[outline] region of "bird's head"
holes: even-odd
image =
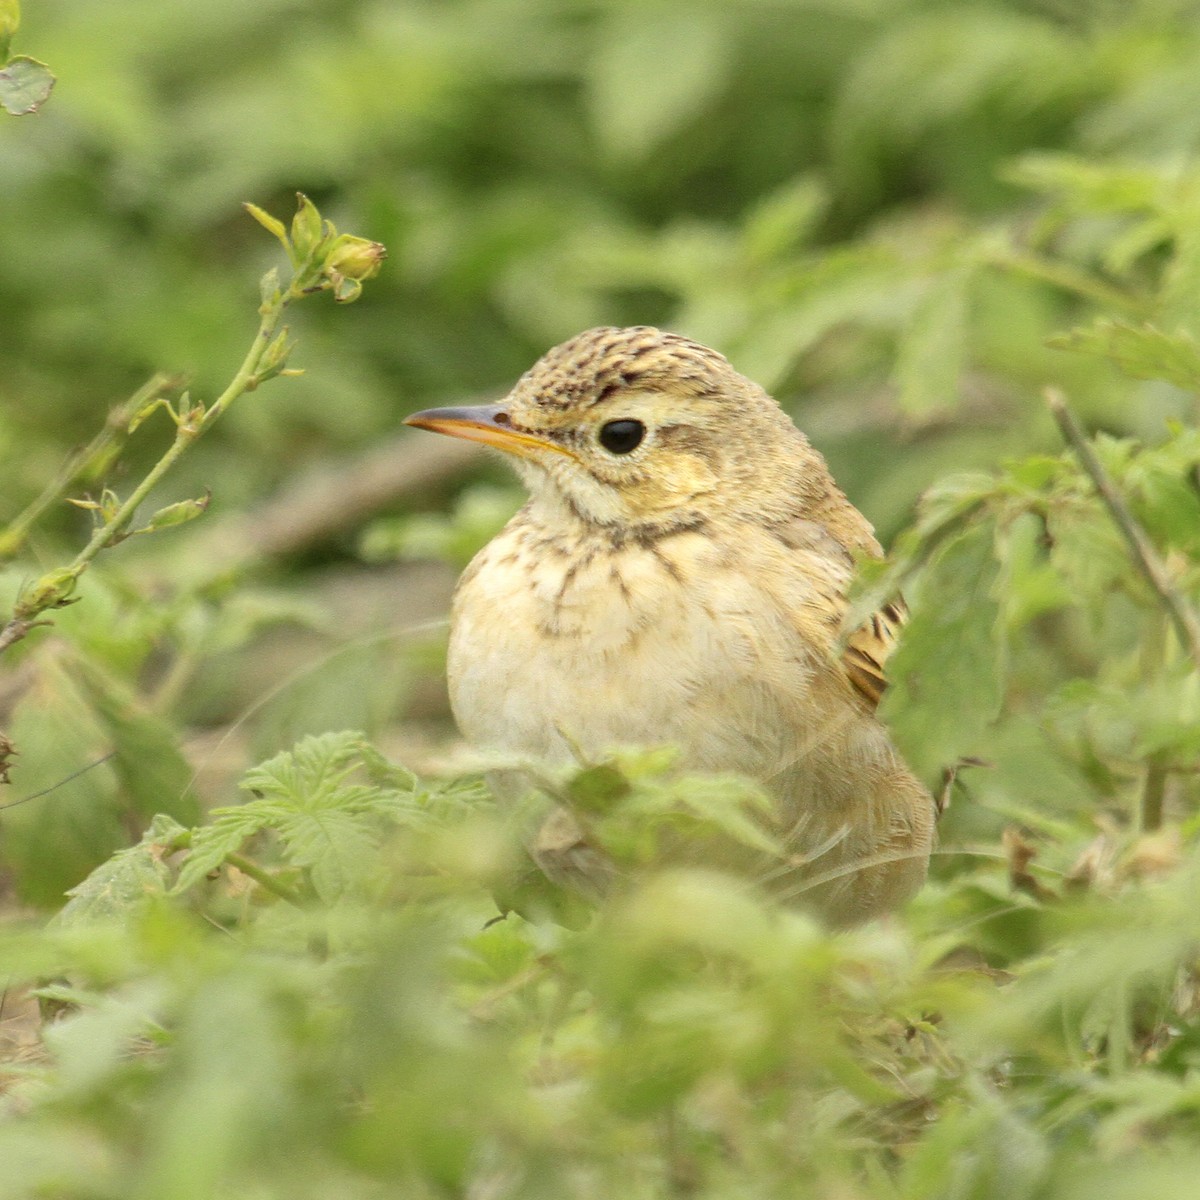
[[[495,405],[427,410],[407,417],[406,424],[487,444],[510,454],[536,505],[558,506],[588,525],[665,532],[725,517],[786,515],[795,511],[807,492],[818,493],[831,486],[825,464],[769,395],[735,371],[723,356],[686,338],[647,327],[605,328],[589,330],[547,352],[518,382],[506,399]]]

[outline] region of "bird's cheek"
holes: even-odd
[[[718,475],[704,459],[690,455],[676,455],[670,463],[648,474],[640,487],[636,489],[635,500],[642,515],[665,512],[693,503],[716,491],[718,486]]]

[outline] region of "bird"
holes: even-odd
[[[913,896],[925,880],[935,827],[935,802],[901,757],[876,710],[886,686],[884,667],[905,616],[901,599],[886,603],[857,628],[845,628],[857,561],[883,554],[871,525],[837,486],[824,459],[773,398],[718,352],[674,332],[638,326],[591,328],[546,352],[498,403],[424,410],[405,419],[409,426],[482,443],[505,454],[527,488],[528,501],[462,572],[451,605],[447,676],[452,711],[462,736],[475,748],[538,763],[601,761],[617,747],[672,745],[687,771],[740,774],[758,782],[771,800],[767,830],[785,852],[761,877],[773,894],[835,928],[852,926],[894,910]],[[568,808],[552,809],[532,838],[531,855],[551,880],[597,896],[612,889],[615,869]]]

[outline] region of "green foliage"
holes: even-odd
[[[13,984],[43,978],[42,995],[61,1010],[45,1035],[45,1057],[8,1067],[3,1194],[189,1197],[248,1190],[263,1195],[435,1195],[489,1188],[498,1196],[667,1195],[685,1180],[694,1195],[724,1195],[740,1179],[765,1196],[855,1189],[862,1195],[1053,1194],[1098,1143],[1110,1177],[1133,1184],[1150,1172],[1182,1198],[1198,1113],[1190,1077],[1197,1011],[1191,974],[1199,865],[1194,854],[1148,838],[1088,873],[1077,863],[1072,893],[1009,867],[1036,894],[1005,895],[1002,863],[932,887],[903,923],[835,937],[761,899],[745,879],[625,852],[620,889],[579,932],[494,915],[486,894],[517,866],[522,852],[478,789],[432,792],[349,732],[311,739],[248,774],[242,786],[258,797],[194,830],[158,817],[141,842],[94,872],[47,931],[10,929],[0,941]],[[642,755],[580,769],[552,785],[555,796],[635,827],[674,806],[680,812],[735,810],[745,795],[670,776],[663,756]],[[319,865],[316,844],[329,862],[353,865],[353,881]]]
[[[450,513],[422,514],[374,522],[364,533],[360,544],[362,556],[369,561],[384,561],[396,558],[440,558],[459,568],[465,567],[480,547],[498,533],[523,502],[523,496],[517,488],[477,485],[466,489],[458,496]]]
[[[277,835],[289,862],[303,870],[314,894],[332,902],[355,885],[359,874],[357,866],[377,841],[366,818],[393,814],[397,795],[373,784],[348,782],[360,766],[365,748],[360,737],[328,735],[301,743],[293,753],[284,752],[250,771],[241,785],[256,798],[239,806],[213,810],[211,823],[197,832],[190,842],[188,859],[176,889],[186,890],[223,863],[248,840],[269,830]]]
[[[0,703],[16,806],[0,810],[0,1197],[385,1197],[1142,1197],[1191,1200],[1197,1172],[1200,663],[1187,631],[1200,605],[1200,374],[1195,313],[1200,310],[1200,25],[1184,0],[788,3],[592,0],[166,2],[48,0],[27,8],[22,34],[65,80],[38,117],[4,127],[0,351],[3,599],[69,606],[4,653]],[[350,480],[407,410],[500,393],[545,347],[594,323],[663,323],[716,346],[781,398],[894,549],[862,573],[860,612],[903,590],[912,609],[883,710],[909,760],[949,803],[929,885],[902,915],[835,936],[759,892],[779,853],[756,819],[762,795],[746,781],[678,775],[665,748],[537,774],[530,811],[501,812],[451,748],[434,676],[402,648],[442,610],[427,560],[463,564],[520,503],[516,490],[470,480],[411,490],[396,513],[262,551],[305,507],[255,509],[314,470]],[[173,372],[189,372],[195,396],[216,395],[243,356],[244,256],[262,254],[264,307],[283,298],[251,221],[233,219],[244,200],[309,285],[349,301],[380,264],[376,245],[339,233],[305,200],[290,225],[275,218],[298,188],[392,248],[388,268],[334,335],[329,306],[302,306],[292,330],[270,329],[249,382],[282,375],[300,342],[307,375],[248,396],[186,456],[147,512],[121,506],[156,461],[158,421],[194,416]],[[554,887],[527,858],[522,825],[550,802],[565,806],[617,865],[614,895],[597,903]],[[1049,386],[1096,436],[1064,447],[1042,397]],[[69,564],[100,523],[121,519],[107,547],[78,589]],[[1096,473],[1151,556],[1137,557]],[[0,0],[0,41],[12,36],[15,7]],[[367,733],[325,733],[362,711]],[[421,769],[394,768],[366,735]],[[379,586],[375,624],[361,597]]]
[[[20,11],[19,0],[1,0],[0,5],[0,104],[10,115],[27,115],[35,112],[48,97],[56,79],[44,64],[27,56],[10,56],[11,41],[20,25]]]

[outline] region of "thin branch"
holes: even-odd
[[[1164,763],[1156,759],[1151,759],[1146,769],[1140,803],[1141,827],[1142,831],[1147,833],[1159,830],[1163,823],[1164,801],[1169,770]]]
[[[1065,396],[1056,389],[1050,388],[1045,391],[1046,401],[1065,439],[1078,458],[1130,548],[1136,565],[1162,603],[1175,628],[1180,641],[1195,665],[1200,671],[1200,618],[1176,588],[1166,567],[1145,532],[1137,522],[1116,486],[1108,475],[1067,404]]]
[[[126,535],[140,505],[188,447],[217,421],[237,398],[279,375],[295,375],[286,365],[292,345],[280,321],[289,305],[315,292],[332,291],[336,301],[350,302],[361,292],[362,281],[374,277],[387,253],[382,245],[349,235],[338,235],[334,225],[324,220],[306,197],[300,195],[290,234],[282,223],[253,205],[245,206],[250,215],[281,241],[294,271],[283,291],[274,268],[260,282],[259,330],[231,382],[210,406],[194,405],[182,412],[161,400],[150,409],[165,405],[176,425],[174,442],[125,500],[113,509],[109,505],[97,506],[102,517],[87,544],[67,566],[54,569],[21,590],[11,618],[0,628],[0,653],[26,636],[39,622],[40,613],[70,604],[79,578],[101,551],[114,545]],[[195,504],[196,513],[203,510],[203,504]],[[130,426],[126,418],[122,432]]]
[[[103,427],[87,445],[71,454],[36,499],[0,532],[0,560],[11,558],[22,548],[33,525],[77,480],[105,463],[126,437],[131,419],[147,405],[182,385],[181,378],[160,373],[155,375],[126,400],[111,410]]]
[[[1145,316],[1147,305],[1136,297],[1067,262],[1043,258],[1033,253],[1014,250],[1004,250],[992,255],[989,261],[995,266],[1042,281],[1095,302],[1103,308],[1114,309],[1134,317]]]

